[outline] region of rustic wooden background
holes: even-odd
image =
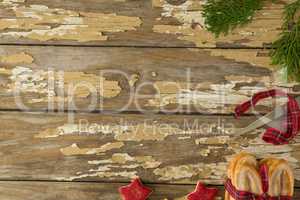
[[[226,166],[232,155],[241,151],[253,152],[259,158],[271,156],[288,159],[295,172],[296,182],[296,199],[300,197],[300,137],[288,145],[275,147],[260,140],[264,127],[240,138],[233,133],[258,118],[257,113],[264,114],[272,108],[272,103],[263,102],[257,109],[238,120],[234,118],[233,111],[235,106],[250,97],[255,92],[272,88],[280,88],[296,96],[300,91],[299,85],[285,82],[277,68],[271,65],[268,55],[271,42],[279,36],[283,7],[289,0],[283,0],[276,4],[267,3],[263,10],[258,12],[253,22],[229,35],[216,39],[204,29],[201,13],[203,1],[197,0],[0,0],[0,120],[1,124],[0,143],[0,199],[11,200],[64,200],[111,200],[120,199],[117,190],[119,186],[126,185],[133,177],[140,176],[144,182],[155,190],[150,200],[167,199],[183,200],[187,194],[193,190],[197,181],[202,181],[220,188],[219,199],[223,199],[222,185],[226,172]],[[86,83],[75,89],[72,99],[77,105],[70,108],[70,87],[80,83]],[[89,112],[88,106],[93,99],[98,96],[93,112]],[[78,125],[84,122],[87,126],[83,134]],[[131,99],[135,100],[120,112],[111,112],[120,110]],[[129,76],[113,73],[106,70],[118,70]],[[87,90],[86,85],[97,90]],[[21,98],[14,98],[18,93]],[[26,109],[21,109],[20,102]]]

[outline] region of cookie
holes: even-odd
[[[288,162],[282,159],[270,158],[266,158],[268,159],[263,159],[259,164],[261,165],[266,164],[268,168],[268,180],[269,186],[268,191],[268,195],[272,197],[285,196],[293,196],[294,190],[294,177],[293,172],[289,165],[288,166]]]

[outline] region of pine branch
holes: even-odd
[[[272,60],[272,64],[277,65],[281,68],[285,68],[286,74],[289,80],[295,80],[300,81],[300,19],[297,18],[300,11],[300,0],[295,0],[294,2],[287,5],[284,12],[284,22],[282,26],[283,31],[280,35],[280,37],[277,41],[273,42],[271,54]],[[221,34],[227,34],[239,26],[245,25],[251,21],[256,11],[261,9],[265,0],[207,0],[207,2],[204,6],[203,13],[205,20],[206,27],[210,32],[214,33],[217,38]],[[274,2],[277,0],[271,0]]]
[[[282,27],[283,31],[281,34],[279,39],[273,43],[272,47],[273,49],[271,53],[272,59],[272,64],[277,65],[281,68],[284,68],[287,74],[289,81],[300,81],[300,19],[295,19],[297,14],[300,10],[300,0],[298,0],[286,6],[284,14],[285,15],[284,22]]]
[[[203,11],[203,16],[205,17],[205,21],[206,27],[210,32],[214,33],[217,38],[221,34],[227,34],[234,29],[239,26],[246,24],[252,20],[254,15],[256,11],[261,9],[263,4],[263,0],[207,0],[207,2],[204,6]]]

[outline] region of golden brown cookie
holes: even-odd
[[[288,162],[282,159],[270,158],[266,158],[268,159],[263,159],[259,164],[261,165],[266,164],[268,168],[268,180],[269,184],[268,195],[272,197],[285,196],[293,196],[294,190],[294,177],[293,172],[289,165],[288,166]]]
[[[242,153],[236,155],[232,160],[229,165],[227,173],[228,173],[228,178],[231,179],[232,183],[236,188],[237,189],[243,191],[248,191],[257,194],[262,194],[262,190],[261,179],[257,170],[258,166],[257,160],[256,159],[253,155],[246,153],[242,152]],[[225,200],[234,200],[228,193],[226,190],[225,195]]]

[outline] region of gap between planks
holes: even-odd
[[[98,47],[105,48],[142,48],[140,49],[147,48],[151,48],[156,49],[154,48],[161,49],[198,49],[203,50],[208,49],[206,50],[215,49],[229,49],[227,50],[234,49],[246,50],[248,49],[259,50],[263,50],[265,49],[268,50],[273,48],[269,45],[263,46],[264,47],[254,46],[256,47],[246,46],[243,47],[239,46],[236,47],[232,46],[226,47],[226,46],[206,47],[186,46],[161,46],[141,45],[101,45],[97,44],[93,45],[89,44],[77,44],[79,45],[71,44],[49,44],[29,43],[23,43],[25,44],[19,43],[0,43],[0,47],[3,46],[21,46],[28,47],[32,46],[37,47],[72,47],[76,48],[85,47],[91,47],[100,48]]]
[[[223,117],[221,116],[228,117],[235,116],[235,114],[233,113],[220,113],[190,112],[163,112],[161,111],[153,113],[150,111],[146,113],[141,112],[137,111],[131,111],[129,110],[115,113],[113,110],[97,110],[93,111],[83,110],[53,110],[33,109],[29,110],[13,109],[0,109],[0,112],[19,113],[32,113],[49,114],[53,114],[58,113],[65,114],[69,113],[80,114],[109,115],[116,115],[114,114],[122,115],[126,114],[127,115],[156,115],[171,115],[178,116],[182,115],[199,116],[218,116]],[[244,113],[243,116],[246,117],[257,116],[257,114],[261,115],[265,115],[267,113],[259,113],[255,114],[251,113]]]
[[[128,181],[90,181],[76,180],[72,181],[64,180],[59,181],[53,180],[35,180],[33,179],[29,180],[23,179],[25,180],[19,179],[11,179],[13,180],[7,179],[0,179],[0,183],[4,182],[39,182],[44,183],[42,182],[49,183],[73,183],[92,184],[97,184],[95,183],[102,184],[126,184],[124,185],[131,183]],[[153,185],[170,186],[196,186],[196,184],[190,183],[167,183],[145,182],[143,180],[143,184],[145,184],[149,186]],[[219,184],[206,184],[209,186],[223,187],[225,185]],[[300,186],[297,185],[293,188],[300,189]]]

